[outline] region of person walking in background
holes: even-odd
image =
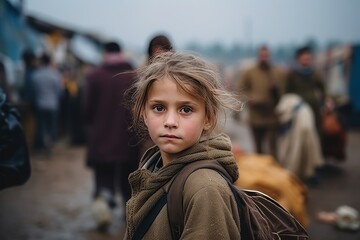
[[[37,60],[36,56],[32,50],[28,49],[23,52],[22,57],[25,67],[24,82],[23,86],[20,92],[23,101],[28,104],[31,109],[31,111],[35,111],[35,92],[33,80],[33,75],[36,69],[37,65]]]
[[[320,74],[315,71],[313,67],[313,55],[311,49],[306,46],[298,49],[295,54],[296,63],[295,64],[288,74],[285,81],[285,93],[294,93],[301,97],[305,102],[309,104],[313,112],[315,119],[316,128],[320,133],[321,117],[321,108],[324,103],[326,94],[325,93],[325,87],[324,82]]]
[[[33,80],[35,96],[36,120],[36,131],[35,150],[45,150],[46,152],[50,151],[56,140],[57,132],[57,118],[59,107],[59,103],[62,92],[62,77],[59,71],[51,65],[51,57],[45,53],[40,58],[40,67],[34,71],[32,78]]]
[[[22,88],[20,89],[20,93],[21,99],[24,105],[22,112],[23,127],[27,142],[30,149],[34,148],[34,144],[36,141],[36,121],[35,123],[36,117],[36,103],[35,88],[33,79],[33,75],[37,67],[38,63],[37,57],[34,52],[30,49],[26,49],[22,54],[23,63],[25,67],[24,80]]]
[[[147,57],[145,65],[146,65],[150,64],[152,59],[157,56],[163,53],[171,51],[175,51],[168,37],[162,34],[159,34],[152,37],[149,42],[147,50]],[[150,147],[154,145],[150,137],[149,137],[142,139],[141,155]]]
[[[239,92],[245,94],[248,98],[249,124],[252,131],[257,153],[265,153],[264,148],[265,138],[271,154],[276,160],[276,154],[277,150],[276,144],[277,120],[276,115],[274,110],[281,93],[281,89],[280,87],[282,74],[275,66],[271,64],[271,55],[267,46],[262,46],[258,49],[257,64],[243,73],[239,83]]]
[[[280,154],[282,155],[281,160],[286,167],[305,180],[309,185],[317,185],[319,182],[318,170],[324,165],[324,161],[321,148],[321,109],[325,100],[325,86],[321,75],[316,72],[313,67],[313,56],[310,48],[306,46],[298,49],[295,54],[296,63],[293,68],[289,72],[285,80],[284,95],[287,98],[281,99],[279,107],[279,114],[290,117],[282,121],[282,125],[287,125],[288,133],[283,133],[279,140],[280,142],[289,141],[292,139],[291,143],[286,143],[282,144],[283,148]],[[309,110],[302,110],[304,105],[308,106]]]
[[[116,193],[120,192],[123,201],[125,202],[131,197],[131,190],[128,181],[128,175],[138,167],[139,153],[138,141],[134,135],[129,131],[130,121],[130,111],[124,106],[124,93],[133,83],[135,78],[131,72],[133,68],[129,62],[125,59],[119,44],[115,42],[109,42],[104,45],[104,63],[99,67],[90,72],[86,78],[85,89],[85,118],[87,126],[87,152],[86,161],[88,166],[93,170],[94,176],[94,200],[92,209],[100,231],[105,231],[111,223],[112,217],[111,209],[117,205],[115,199]]]
[[[152,61],[151,60],[151,59],[160,54],[168,51],[172,51],[173,49],[171,42],[168,37],[162,34],[158,34],[160,35],[155,35],[150,41],[148,47],[148,62]]]

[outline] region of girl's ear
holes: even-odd
[[[210,117],[206,117],[204,125],[203,130],[206,131],[210,129],[212,127],[213,123],[209,118]]]
[[[143,112],[142,116],[145,124],[147,127],[147,118],[145,113]]]

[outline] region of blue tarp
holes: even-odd
[[[353,47],[353,49],[352,62],[350,71],[349,88],[349,93],[353,109],[353,111],[358,112],[360,112],[360,45],[357,45]]]
[[[3,13],[1,17],[2,24],[2,28],[0,30],[1,42],[3,45],[1,51],[7,56],[14,61],[18,61],[20,58],[22,49],[24,48],[25,42],[25,37],[24,30],[25,24],[24,19],[21,14],[18,8],[17,8],[7,1],[2,1],[3,9]]]
[[[0,0],[0,22],[1,20],[0,29],[0,52],[1,52],[8,57],[15,63],[20,61],[22,52],[26,49],[31,49],[35,50],[39,49],[41,44],[39,40],[39,34],[31,29],[27,24],[24,17],[21,13],[18,7],[12,5],[9,1],[5,0]]]

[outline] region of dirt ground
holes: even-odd
[[[315,187],[309,188],[308,201],[308,209],[310,220],[311,221],[308,230],[311,239],[318,240],[326,239],[327,240],[360,240],[360,231],[354,232],[338,230],[334,226],[322,223],[316,220],[316,213],[320,211],[334,212],[339,206],[346,205],[356,209],[360,213],[360,193],[359,189],[360,177],[360,131],[352,131],[348,133],[347,154],[347,158],[345,162],[341,163],[328,165],[322,173],[320,184]]]
[[[108,233],[104,234],[98,233],[95,229],[95,223],[90,212],[92,185],[92,172],[84,166],[85,147],[69,147],[65,144],[59,143],[55,148],[50,158],[45,156],[37,155],[32,155],[32,177],[25,185],[4,190],[0,194],[0,240],[79,240],[122,239],[124,232],[124,223],[120,221],[122,212],[118,209],[113,216],[115,220]],[[308,229],[311,240],[360,240],[360,232],[355,233],[340,231],[330,225],[318,222],[315,218],[315,214],[319,211],[333,211],[341,205],[346,204],[360,210],[360,192],[357,185],[360,181],[360,132],[351,131],[348,136],[348,158],[344,163],[330,166],[323,173],[319,186],[309,188],[308,203],[308,209],[310,220],[310,225]]]
[[[92,173],[84,164],[85,149],[83,147],[75,148],[70,148],[63,144],[58,144],[53,151],[51,157],[40,155],[33,155],[31,159],[32,165],[32,175],[29,181],[23,186],[6,189],[0,193],[0,239],[5,240],[25,239],[28,240],[48,240],[52,239],[57,240],[74,239],[78,240],[87,239],[93,240],[108,239],[122,239],[124,227],[122,222],[116,220],[107,234],[98,233],[95,229],[95,224],[91,212]],[[121,210],[116,210],[114,219],[121,219]]]

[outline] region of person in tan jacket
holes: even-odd
[[[265,153],[264,146],[266,138],[270,153],[276,160],[277,145],[276,147],[277,118],[274,110],[281,93],[282,74],[280,70],[270,63],[270,50],[265,46],[261,46],[258,51],[258,55],[257,64],[243,73],[239,83],[239,92],[244,94],[248,99],[247,107],[249,112],[249,123],[253,136],[257,153]]]
[[[168,189],[173,178],[183,167],[192,162],[197,161],[209,160],[218,161],[226,170],[234,182],[238,177],[238,168],[231,150],[231,143],[229,137],[224,134],[215,134],[219,112],[225,107],[234,110],[241,106],[237,100],[222,89],[217,73],[213,66],[201,59],[190,54],[167,52],[154,58],[150,65],[138,70],[138,83],[130,90],[133,107],[133,129],[142,129],[149,134],[155,145],[146,152],[141,161],[138,169],[129,176],[129,180],[132,190],[132,197],[127,203],[126,211],[127,225],[124,239],[133,239],[136,229],[142,228],[141,222],[155,204]],[[236,201],[226,181],[218,172],[208,169],[201,169],[191,174],[187,181],[183,190],[184,230],[181,234],[181,239],[240,239],[239,227],[240,221]],[[166,203],[141,239],[171,239],[171,233]]]

